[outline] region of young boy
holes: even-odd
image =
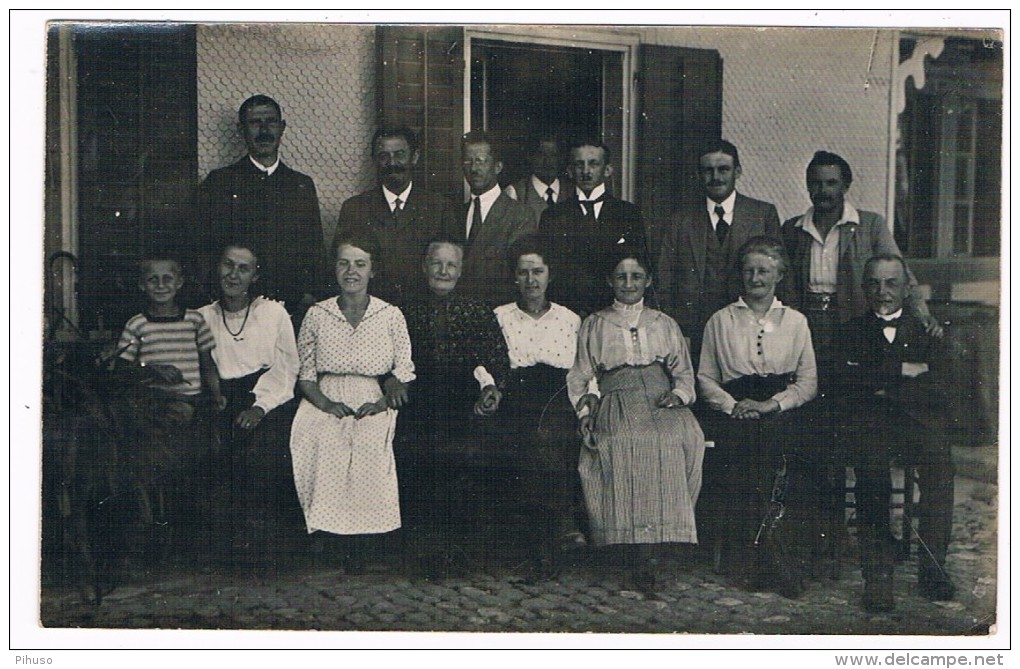
[[[214,407],[221,407],[223,403],[219,385],[219,376],[210,353],[215,346],[212,333],[199,312],[178,307],[176,297],[184,282],[181,266],[174,260],[160,257],[146,259],[140,265],[139,289],[146,294],[148,301],[145,311],[129,319],[119,341],[118,370],[149,387],[166,392],[171,403],[167,408],[172,414],[183,413],[180,417],[190,420],[196,402],[201,395],[203,386],[209,391]]]

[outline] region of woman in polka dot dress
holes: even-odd
[[[379,257],[376,240],[352,238],[337,240],[335,272],[341,295],[312,305],[304,318],[298,340],[300,363],[298,386],[303,397],[292,426],[291,448],[295,482],[309,533],[321,530],[340,535],[380,534],[394,530],[401,526],[396,471],[392,446],[398,408],[406,401],[406,384],[415,378],[410,343],[404,316],[398,308],[368,294],[369,282],[374,275],[373,260]]]

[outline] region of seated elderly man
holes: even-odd
[[[866,610],[878,613],[894,609],[893,569],[894,555],[889,529],[890,459],[917,468],[920,489],[919,524],[920,551],[918,580],[921,595],[932,600],[950,600],[955,591],[945,565],[952,524],[954,477],[950,446],[938,436],[937,425],[944,412],[939,406],[941,396],[928,366],[941,359],[937,352],[938,338],[928,332],[923,318],[903,308],[910,289],[910,277],[902,258],[893,254],[877,254],[868,260],[864,270],[863,287],[870,312],[849,321],[843,328],[841,354],[833,371],[835,426],[850,464],[855,465],[859,533],[865,589],[863,603]]]
[[[465,487],[475,484],[466,477],[471,461],[480,459],[492,438],[489,418],[496,413],[503,395],[499,389],[509,374],[507,347],[496,317],[489,305],[456,293],[463,265],[463,246],[458,242],[441,240],[429,242],[423,268],[428,285],[427,296],[403,307],[410,337],[417,380],[410,386],[410,400],[399,419],[396,455],[404,524],[409,530],[413,554],[422,559],[426,575],[441,575],[454,567],[458,556],[454,534],[463,539],[464,529],[479,522],[477,508],[471,507],[472,497]]]

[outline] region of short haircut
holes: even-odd
[[[605,143],[598,139],[592,138],[586,138],[574,141],[572,141],[567,152],[571,153],[576,149],[588,146],[601,149],[603,150],[604,160],[607,164],[610,162],[611,152],[609,148]]]
[[[169,263],[177,276],[183,278],[184,274],[180,262],[176,259],[167,255],[161,254],[155,254],[145,257],[139,261],[137,266],[140,278],[150,271],[152,265],[159,262]]]
[[[370,150],[373,155],[375,154],[378,141],[383,138],[390,137],[398,137],[404,139],[407,144],[412,155],[418,150],[418,139],[416,133],[409,127],[405,125],[387,124],[383,124],[374,133],[371,141]]]
[[[457,247],[461,252],[461,256],[463,260],[464,248],[465,245],[463,241],[451,237],[441,236],[432,238],[426,243],[422,258],[427,259],[434,247],[442,245],[449,245]]]
[[[547,242],[537,234],[529,234],[517,240],[510,246],[507,257],[509,266],[511,267],[511,273],[515,273],[517,264],[520,258],[525,255],[536,255],[542,258],[543,263],[551,268],[552,264],[548,258],[549,248]]]
[[[779,270],[785,275],[789,268],[790,262],[784,245],[781,240],[768,236],[760,235],[748,239],[740,248],[737,255],[737,270],[742,269],[746,257],[753,253],[761,254],[774,260],[777,264]]]
[[[848,186],[852,183],[853,177],[852,171],[848,162],[843,158],[837,154],[825,151],[817,151],[808,165],[805,174],[809,174],[812,168],[818,166],[837,166],[840,171],[842,180]]]
[[[499,143],[490,135],[482,131],[472,131],[467,133],[462,137],[461,144],[461,148],[462,154],[468,145],[487,144],[489,147],[491,155],[496,162],[502,162],[502,152]]]
[[[378,270],[381,263],[381,246],[377,234],[368,227],[337,236],[331,248],[332,254],[331,260],[334,262],[341,246],[346,245],[361,249],[370,255],[372,260],[373,268]]]
[[[263,94],[257,94],[246,99],[241,105],[238,112],[238,119],[241,124],[245,123],[248,112],[252,107],[259,106],[270,106],[274,108],[282,120],[282,107],[272,98]]]
[[[554,133],[540,133],[542,134],[533,135],[530,144],[532,152],[537,152],[541,147],[542,144],[547,143],[555,144],[557,153],[562,153],[563,143],[559,136]]]
[[[702,144],[698,151],[696,158],[698,160],[707,154],[716,153],[721,153],[733,157],[734,168],[740,167],[740,163],[739,154],[736,146],[730,142],[724,139],[717,139]]]
[[[905,260],[900,255],[893,253],[880,253],[872,256],[867,260],[864,267],[863,276],[865,280],[876,263],[886,261],[895,262],[899,264],[902,270],[903,277],[909,279],[909,272]]]

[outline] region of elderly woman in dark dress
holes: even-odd
[[[791,509],[803,509],[817,502],[808,493],[813,484],[809,464],[800,447],[805,430],[790,420],[790,413],[816,396],[817,372],[807,318],[775,298],[776,287],[787,271],[788,261],[782,242],[766,237],[754,237],[746,242],[738,253],[744,292],[738,300],[715,313],[706,324],[698,372],[699,394],[706,408],[698,414],[709,440],[716,442],[705,461],[705,489],[699,510],[703,528],[718,548],[720,568],[734,574],[743,586],[753,589],[776,589],[785,596],[795,597],[802,591],[801,572],[785,549],[793,549],[791,537],[774,535],[780,522],[791,530]]]
[[[651,545],[669,543],[698,543],[694,511],[701,485],[701,468],[705,445],[701,428],[688,407],[695,401],[694,374],[685,338],[676,322],[661,312],[644,306],[644,293],[652,283],[647,260],[624,253],[612,267],[608,280],[615,298],[611,306],[587,316],[580,329],[576,359],[567,377],[570,398],[578,414],[584,446],[580,455],[579,470],[590,522],[591,535],[595,545],[630,544],[634,585],[643,590],[655,588]]]

